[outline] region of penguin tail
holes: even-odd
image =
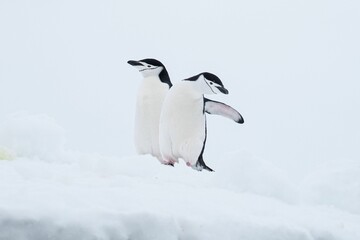
[[[204,161],[202,156],[201,155],[195,165],[194,169],[199,170],[197,171],[202,171],[204,169],[208,171],[213,172],[214,170],[207,166]]]

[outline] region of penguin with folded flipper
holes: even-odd
[[[156,59],[149,58],[137,61],[131,60],[127,62],[136,68],[143,75],[143,80],[140,85],[137,96],[135,119],[135,147],[138,154],[150,154],[158,159],[162,164],[168,164],[168,162],[164,162],[161,155],[159,147],[159,120],[163,102],[168,91],[172,85],[169,75],[164,65]]]

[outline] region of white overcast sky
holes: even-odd
[[[141,79],[140,74],[125,62],[130,59],[156,58],[166,65],[173,82],[207,70],[218,75],[231,93],[226,96],[208,96],[213,99],[224,101],[239,110],[245,118],[245,125],[237,125],[229,120],[214,116],[208,116],[209,137],[205,155],[214,157],[230,151],[245,150],[261,158],[299,164],[330,160],[359,159],[360,127],[360,46],[360,3],[356,1],[286,1],[282,0],[228,1],[142,1],[78,0],[48,1],[0,0],[0,118],[21,111],[46,114],[53,118],[65,129],[69,148],[81,151],[120,156],[134,154],[133,139],[133,123],[136,91]]]

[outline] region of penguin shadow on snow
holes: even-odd
[[[143,80],[140,85],[137,96],[135,119],[135,146],[138,154],[150,154],[155,157],[163,164],[172,166],[179,161],[179,158],[183,159],[189,167],[199,171],[205,170],[214,171],[205,164],[203,157],[207,135],[206,113],[223,116],[241,124],[245,122],[240,113],[230,106],[204,97],[205,94],[228,94],[229,92],[224,86],[221,80],[214,74],[208,72],[204,72],[183,80],[173,85],[170,80],[169,75],[164,65],[158,60],[149,58],[138,61],[131,60],[127,62],[136,68],[143,75]]]

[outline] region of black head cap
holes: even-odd
[[[202,75],[207,79],[211,81],[220,85],[221,86],[223,86],[223,84],[221,80],[214,74],[207,72],[203,72],[187,79],[183,79],[189,81],[195,81]]]
[[[154,66],[160,66],[165,68],[165,66],[159,61],[155,59],[151,58],[145,58],[147,59],[143,59],[138,62],[144,62],[148,64],[150,64]]]

